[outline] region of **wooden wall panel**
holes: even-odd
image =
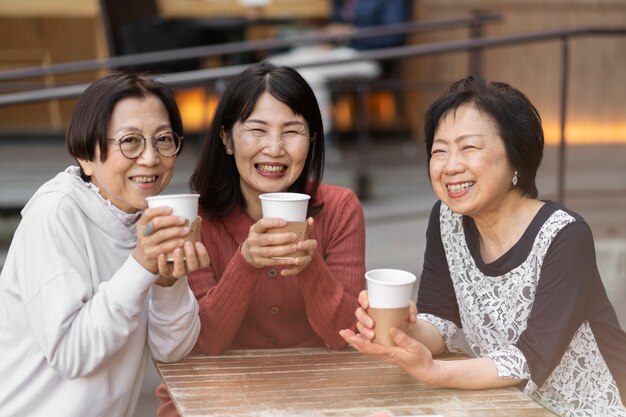
[[[575,142],[581,140],[613,141],[626,139],[626,73],[623,69],[626,65],[626,36],[574,38],[570,44],[570,75],[568,109],[568,131],[566,136]],[[626,2],[617,0],[559,0],[545,1],[523,0],[475,0],[471,1],[432,0],[423,1],[419,9],[419,19],[442,19],[466,14],[477,9],[493,11],[503,14],[504,22],[486,25],[486,36],[497,36],[555,29],[588,26],[626,26]],[[561,45],[559,41],[554,41],[490,49],[485,54],[484,75],[489,80],[506,81],[525,92],[538,108],[544,119],[544,125],[549,141],[555,141],[558,136],[558,127],[561,74]],[[422,81],[437,81],[447,84],[468,74],[468,58],[465,52],[451,55],[423,58],[411,60],[409,76]],[[426,34],[416,38],[416,42],[435,42],[467,37],[467,31],[456,30]],[[439,92],[424,92],[409,100],[415,111],[422,114],[428,104],[438,96]],[[421,118],[416,118],[416,130],[421,132]]]

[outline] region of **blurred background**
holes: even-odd
[[[350,62],[375,61],[383,68],[379,76],[329,79],[326,84],[330,94],[325,181],[355,189],[363,204],[367,227],[367,268],[392,267],[420,273],[423,256],[425,227],[434,198],[430,187],[421,130],[424,110],[450,83],[471,73],[482,75],[490,81],[506,81],[526,93],[542,115],[547,142],[545,155],[538,179],[540,198],[558,200],[587,219],[593,230],[601,273],[624,328],[626,321],[626,73],[626,2],[619,0],[407,0],[402,22],[374,27],[357,27],[337,34],[325,31],[334,14],[332,0],[291,1],[287,0],[0,0],[0,268],[24,204],[41,184],[72,163],[64,148],[64,133],[77,95],[92,81],[118,67],[153,71],[175,89],[185,125],[186,147],[177,164],[176,173],[168,192],[185,191],[205,132],[227,79],[246,65],[295,48],[320,44],[353,45],[354,39],[377,38],[390,34],[401,35],[401,42],[393,46],[357,51]],[[154,415],[157,403],[153,391],[159,378],[151,367],[136,416]],[[310,68],[337,62],[319,57]]]

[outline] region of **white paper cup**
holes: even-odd
[[[394,344],[389,335],[389,329],[396,327],[405,331],[408,323],[409,308],[416,276],[409,272],[392,269],[377,269],[366,272],[365,276],[369,302],[368,314],[374,321],[375,342],[387,346],[393,346]]]
[[[282,218],[289,222],[302,222],[306,221],[306,215],[310,196],[305,194],[295,193],[281,192],[279,193],[268,193],[260,195],[263,217],[266,218]]]
[[[149,208],[160,207],[166,206],[173,208],[173,214],[179,216],[186,218],[191,226],[198,214],[198,204],[199,194],[173,194],[171,195],[162,195],[147,197],[146,199]]]
[[[365,275],[370,307],[379,308],[400,308],[409,306],[416,277],[415,275],[409,272],[395,269],[377,269],[368,271]]]

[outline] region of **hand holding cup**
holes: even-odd
[[[297,274],[309,264],[318,242],[307,238],[314,225],[312,217],[306,220],[306,216],[310,195],[296,193],[269,193],[260,195],[263,217],[251,227],[248,237],[242,246],[241,253],[251,266],[262,267],[277,265],[290,266],[280,272],[284,276]]]
[[[366,279],[367,291],[362,291],[359,297],[360,308],[355,313],[358,320],[357,327],[361,334],[377,343],[387,346],[393,346],[394,344],[389,335],[389,331],[393,326],[405,332],[409,322],[415,322],[416,307],[411,300],[413,286],[416,280],[415,275],[405,271],[390,269],[378,269],[369,271],[365,275]]]
[[[199,194],[178,194],[147,197],[148,208],[138,223],[138,247],[153,244],[151,254],[153,259],[156,253],[157,258],[156,267],[161,276],[156,283],[160,285],[172,285],[176,279],[200,268],[207,267],[210,263],[206,249],[200,241],[200,234],[201,218],[197,215]],[[161,213],[166,213],[170,215],[163,218]],[[157,272],[150,268],[151,272]]]

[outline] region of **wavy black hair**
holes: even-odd
[[[244,122],[253,111],[260,96],[266,92],[287,105],[295,114],[300,115],[306,120],[309,130],[310,145],[302,173],[289,188],[289,192],[305,193],[310,195],[308,216],[316,215],[322,208],[322,204],[315,200],[316,192],[322,178],[324,165],[324,142],[322,121],[319,107],[312,89],[297,71],[287,66],[277,66],[264,61],[250,66],[230,81],[219,102],[195,169],[189,181],[192,190],[200,194],[199,202],[208,214],[216,218],[225,218],[238,206],[245,209],[246,203],[240,188],[240,176],[233,157],[227,154],[219,132],[223,129],[227,136],[232,137],[232,130],[236,122]]]

